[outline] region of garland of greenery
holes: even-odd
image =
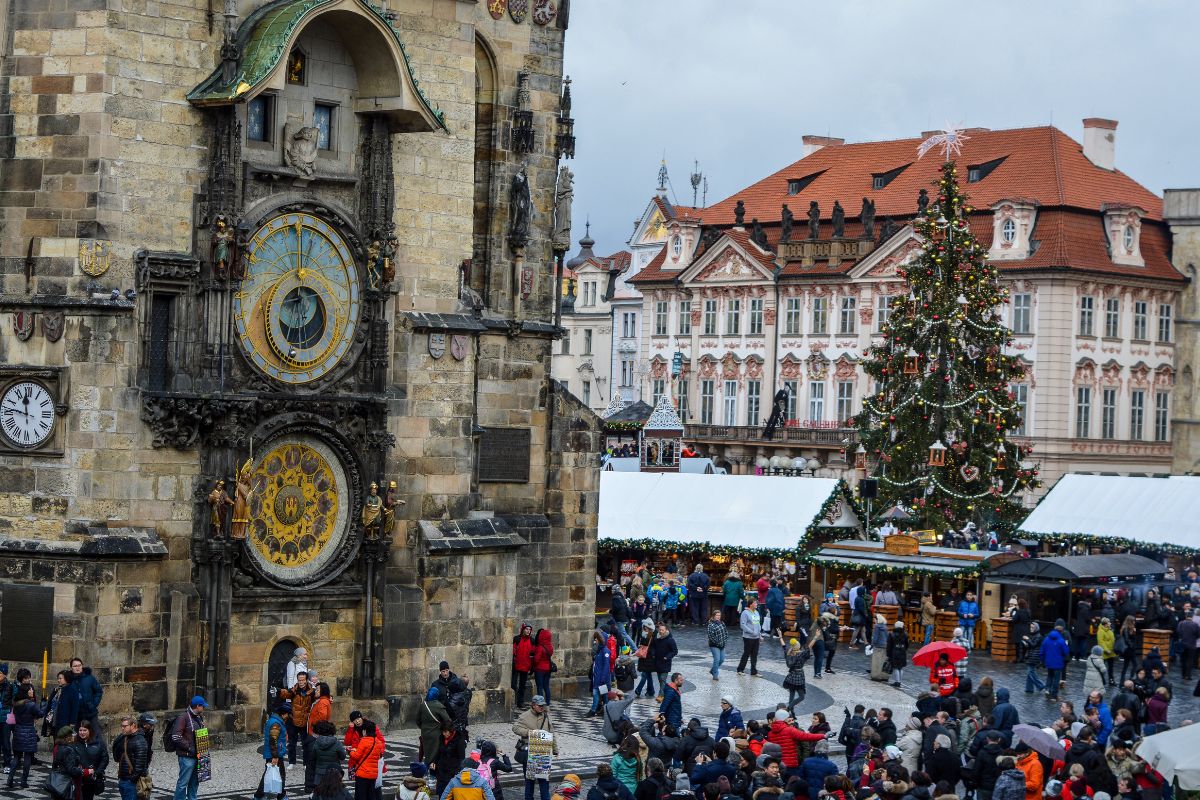
[[[1020,537],[1052,542],[1057,541],[1093,547],[1155,552],[1174,555],[1200,555],[1200,549],[1167,543],[1151,543],[1123,537],[1104,536],[1076,533],[1037,533],[1018,529],[1015,535]]]
[[[637,431],[641,430],[645,426],[645,421],[623,421],[620,420],[608,422],[608,421],[602,423],[602,428],[606,431],[620,431],[624,432]]]
[[[801,562],[813,566],[860,572],[865,570],[911,575],[928,575],[946,578],[962,578],[978,576],[983,570],[982,566],[983,562],[952,571],[915,566],[908,566],[902,567],[883,564],[869,566],[859,562],[853,562],[824,558],[812,554],[801,557]]]

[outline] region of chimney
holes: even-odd
[[[1083,154],[1098,167],[1112,171],[1115,167],[1115,132],[1118,124],[1117,120],[1112,120],[1100,118],[1085,118],[1083,122],[1084,133],[1083,138]]]
[[[810,155],[826,146],[839,146],[845,144],[845,139],[832,137],[812,135],[804,135],[802,138],[803,149],[802,158]]]

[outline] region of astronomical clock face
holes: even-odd
[[[244,278],[234,298],[234,320],[237,334],[248,357],[261,372],[285,384],[302,385],[326,375],[338,365],[349,352],[362,307],[358,273],[348,246],[331,225],[312,215],[298,212],[282,214],[269,220],[255,232],[248,245]]]
[[[276,582],[293,586],[311,584],[327,573],[348,539],[351,489],[346,473],[338,457],[326,444],[312,437],[292,436],[277,441],[252,467],[249,510],[248,549],[259,568]]]

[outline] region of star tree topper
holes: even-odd
[[[920,159],[931,150],[935,148],[940,148],[943,156],[943,160],[948,161],[957,157],[960,153],[963,145],[970,137],[966,136],[962,128],[948,125],[942,131],[926,139],[918,148],[918,158]]]

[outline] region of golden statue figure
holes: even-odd
[[[231,528],[231,538],[236,539],[245,539],[247,535],[247,527],[250,521],[249,516],[249,501],[253,492],[250,479],[251,473],[251,460],[247,459],[237,475],[235,491],[235,499],[233,503],[233,516]]]
[[[365,499],[362,512],[362,522],[368,539],[377,539],[380,534],[380,522],[382,511],[382,501],[378,493],[378,486],[377,482],[371,482],[368,495]]]
[[[225,522],[228,512],[228,507],[234,505],[225,489],[225,480],[217,480],[213,489],[208,496],[208,502],[211,508],[210,514],[211,536],[215,538],[222,538],[224,534]]]
[[[405,505],[406,501],[402,500],[397,497],[397,484],[395,480],[390,481],[383,500],[383,516],[382,531],[385,535],[389,536],[393,533],[395,525],[395,511],[397,506]]]

